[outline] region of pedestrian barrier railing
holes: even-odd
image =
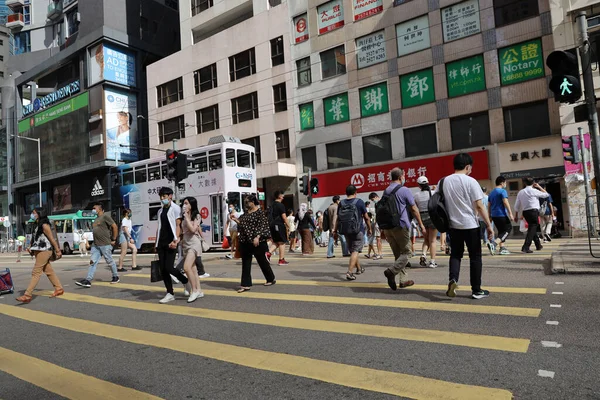
[[[584,205],[580,206],[586,209],[579,215],[585,215],[586,219],[585,221],[581,221],[583,226],[587,226],[589,251],[591,256],[595,258],[600,258],[600,219],[598,211],[598,206],[600,195],[592,195],[586,197],[586,201]]]

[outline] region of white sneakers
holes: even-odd
[[[210,277],[210,274],[206,273],[203,273],[205,274],[199,276],[199,278],[206,278]]]
[[[191,296],[188,290],[187,289],[184,291],[184,295],[189,297],[187,301],[188,303],[192,303],[193,302],[199,298],[203,298],[204,297],[204,293],[202,291],[196,292],[191,293]],[[164,298],[159,301],[160,304],[165,304],[171,302],[175,300],[175,296],[171,294],[167,293]]]
[[[204,293],[201,291],[197,292],[193,292],[188,299],[187,302],[190,303],[194,302],[195,300],[199,298],[203,298],[204,297]]]
[[[173,283],[177,284],[181,283],[180,282],[175,276],[171,275],[170,274]]]
[[[165,297],[158,302],[161,304],[165,304],[174,301],[175,299],[174,295],[167,293]]]

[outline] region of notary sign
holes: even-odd
[[[383,0],[353,0],[354,18],[354,22],[374,15],[383,11]]]
[[[386,50],[385,43],[384,32],[382,29],[381,31],[356,39],[356,44],[358,65],[358,69],[386,61]]]
[[[294,33],[295,43],[297,44],[305,41],[309,38],[307,18],[307,14],[305,13],[298,16],[293,19],[294,27]]]
[[[507,85],[545,76],[542,47],[540,38],[504,48],[499,50],[499,57],[501,80],[501,85]]]
[[[324,4],[323,4],[317,8],[317,17],[319,34],[324,34],[333,30],[340,28],[344,26],[343,0],[333,0]]]
[[[472,35],[480,32],[479,5],[478,0],[469,0],[464,2],[447,7],[442,10],[442,23],[444,39],[444,42],[448,42]]]

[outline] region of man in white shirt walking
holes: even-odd
[[[469,176],[473,169],[473,159],[469,154],[461,153],[454,157],[454,165],[455,173],[443,179],[443,192],[445,200],[445,204],[449,219],[451,248],[449,282],[446,294],[450,297],[455,297],[459,277],[461,260],[463,259],[465,243],[468,250],[470,263],[470,279],[473,299],[481,299],[489,296],[489,291],[481,289],[482,261],[482,249],[481,242],[482,238],[477,213],[482,217],[489,237],[493,237],[493,231],[486,208],[482,202],[484,196],[481,187],[475,179]],[[441,188],[439,183],[437,189]]]
[[[526,187],[518,193],[515,205],[515,222],[519,221],[518,215],[522,212],[522,218],[525,219],[528,224],[528,228],[526,238],[522,250],[523,253],[534,253],[530,248],[532,241],[534,242],[537,250],[542,250],[543,247],[537,235],[537,230],[539,223],[539,219],[540,199],[544,199],[549,197],[549,193],[538,184],[534,182],[533,178],[528,177],[524,179]]]

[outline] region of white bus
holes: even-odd
[[[197,199],[202,222],[203,236],[211,248],[221,248],[224,238],[228,204],[232,202],[238,211],[243,210],[243,200],[249,194],[257,194],[255,151],[253,146],[242,144],[238,138],[221,137],[212,138],[209,145],[189,150],[179,151],[188,155],[188,178],[179,183],[177,193],[180,200],[191,195]],[[132,236],[141,251],[150,251],[154,246],[158,226],[157,213],[161,206],[158,192],[163,186],[173,187],[173,183],[166,180],[166,156],[160,156],[149,159],[122,165],[117,168],[116,185],[123,207],[132,209]]]

